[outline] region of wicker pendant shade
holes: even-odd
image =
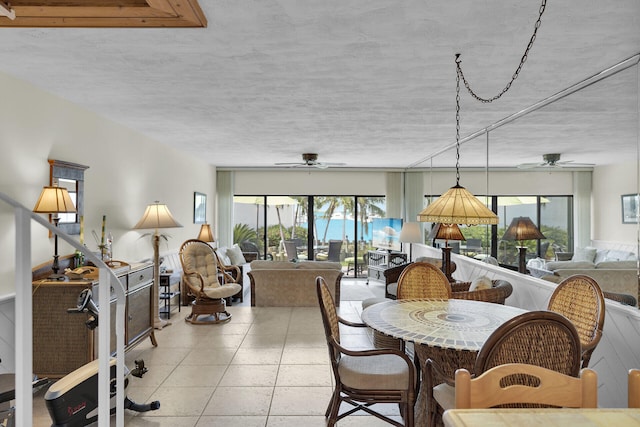
[[[498,224],[499,220],[496,214],[489,209],[479,200],[463,187],[457,184],[420,212],[417,217],[418,221],[451,224],[482,225],[483,224]]]

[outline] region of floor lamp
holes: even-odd
[[[502,238],[502,240],[515,241],[519,241],[521,246],[518,246],[519,254],[519,262],[518,271],[521,273],[526,274],[526,248],[523,243],[524,240],[531,240],[546,239],[546,238],[532,221],[529,217],[514,217]]]
[[[66,188],[53,186],[45,186],[42,191],[38,200],[33,210],[36,213],[43,213],[52,214],[54,224],[57,228],[60,220],[58,213],[73,213],[77,212],[69,194]],[[54,233],[54,252],[52,268],[53,273],[47,278],[53,280],[61,280],[65,278],[64,274],[59,274],[58,237],[57,233]]]
[[[183,227],[173,217],[165,204],[160,204],[157,200],[152,204],[148,205],[142,217],[134,227],[134,229],[155,229],[154,233],[152,237],[152,241],[154,250],[154,274],[153,297],[153,320],[155,329],[161,329],[169,323],[165,320],[159,318],[159,241],[161,236],[159,232],[159,228],[170,228]]]
[[[424,243],[422,231],[419,223],[415,222],[405,222],[401,230],[399,238],[400,242],[409,244],[410,254],[409,262],[412,262],[412,243]]]
[[[428,241],[437,240],[445,240],[445,246],[441,248],[442,252],[442,271],[450,282],[456,281],[452,278],[451,259],[451,250],[452,248],[448,246],[448,240],[465,240],[463,235],[457,224],[447,224],[437,223],[431,231],[428,237]]]

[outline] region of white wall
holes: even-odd
[[[49,158],[73,162],[89,166],[85,173],[85,241],[90,249],[98,251],[90,230],[100,233],[102,216],[107,216],[107,228],[114,236],[113,254],[116,259],[127,261],[138,261],[152,256],[151,240],[139,237],[145,232],[131,229],[142,215],[146,206],[155,200],[165,203],[184,228],[161,230],[172,237],[167,243],[162,241],[161,251],[178,248],[185,239],[196,237],[200,226],[193,223],[193,191],[199,191],[208,195],[207,220],[213,222],[216,176],[214,167],[74,105],[9,76],[0,74],[0,139],[4,154],[0,160],[0,190],[28,208],[33,208],[43,186],[49,184]],[[14,293],[14,266],[15,230],[12,210],[0,203],[0,296]],[[32,265],[50,261],[53,254],[53,239],[49,239],[47,230],[35,223],[32,228]],[[60,242],[59,254],[68,254],[74,252],[67,244]]]
[[[621,195],[638,193],[637,177],[638,167],[637,161],[631,161],[627,163],[595,168],[593,175],[592,204],[592,225],[591,232],[593,240],[600,240],[631,243],[637,242],[638,230],[638,224],[622,224]]]

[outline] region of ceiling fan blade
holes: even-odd
[[[542,167],[549,166],[548,163],[525,163],[517,165],[517,168],[524,169],[529,169]]]

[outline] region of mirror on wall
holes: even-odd
[[[78,164],[59,160],[49,159],[50,169],[50,185],[62,187],[66,188],[70,196],[76,207],[77,213],[59,214],[60,221],[58,227],[66,233],[71,235],[80,234],[80,217],[84,215],[84,172],[88,166]]]

